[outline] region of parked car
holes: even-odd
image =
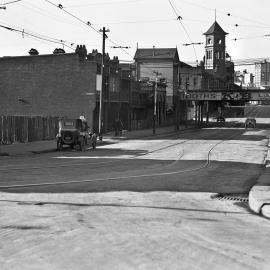
[[[256,119],[254,118],[247,118],[245,121],[245,128],[251,127],[254,128],[256,127]]]
[[[219,116],[216,118],[217,122],[225,122],[225,118],[223,116]]]
[[[64,145],[67,145],[78,150],[83,151],[86,149],[86,145],[91,145],[94,149],[96,148],[97,138],[96,134],[89,131],[89,127],[87,124],[86,120],[82,119],[61,119],[59,122],[59,131],[57,135],[56,136],[57,146],[57,150],[62,150]]]

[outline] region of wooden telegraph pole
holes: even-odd
[[[157,106],[157,90],[158,76],[159,76],[162,74],[157,71],[152,72],[155,74],[155,80],[154,95],[154,103],[153,118],[153,134],[157,133],[156,132],[156,122]]]
[[[110,30],[103,27],[103,28],[98,31],[101,32],[102,32],[102,57],[101,76],[101,85],[100,94],[99,119],[99,140],[102,140],[103,132],[103,124],[104,126],[103,120],[104,122],[103,115],[103,105],[104,87],[104,82],[105,82],[104,78],[104,74],[105,56],[105,41],[107,37],[106,33],[110,31]]]

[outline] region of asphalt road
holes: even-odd
[[[116,143],[104,145],[95,150],[89,150],[85,152],[72,151],[68,148],[64,151],[19,158],[5,158],[0,165],[1,181],[1,186],[20,186],[5,190],[15,192],[84,192],[131,191],[173,191],[227,193],[247,193],[260,174],[266,147],[266,140],[261,131],[247,131],[243,129],[223,128],[219,129],[213,128],[199,131],[192,131],[136,140],[120,140]]]
[[[35,269],[78,269],[269,269],[270,261],[269,257],[270,247],[269,239],[270,227],[269,221],[250,212],[245,198],[249,190],[256,182],[263,169],[263,163],[267,148],[266,130],[260,129],[227,128],[219,127],[130,140],[109,141],[101,147],[81,153],[69,150],[34,155],[22,158],[8,157],[2,160],[0,167],[0,189],[2,196],[1,204],[8,210],[3,212],[0,230],[2,245],[6,244],[6,251],[0,250],[0,257],[8,262],[3,264],[4,269],[29,269],[30,265]],[[67,256],[59,256],[65,252]]]

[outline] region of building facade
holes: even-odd
[[[48,116],[67,117],[78,117],[82,115],[86,117],[92,127],[93,111],[95,107],[96,75],[97,66],[96,62],[87,60],[86,55],[82,56],[76,53],[71,54],[34,55],[15,57],[4,57],[0,58],[0,115]]]
[[[255,87],[262,88],[270,88],[270,62],[264,61],[265,62],[255,63]]]
[[[154,48],[145,48],[137,49],[134,57],[136,68],[136,79],[139,81],[155,81],[157,75],[161,79],[167,84],[166,91],[166,109],[169,111],[174,109],[175,105],[175,100],[179,86],[179,64],[180,62],[178,53],[177,48]]]

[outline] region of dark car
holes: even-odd
[[[63,119],[59,120],[59,131],[57,135],[56,136],[57,146],[57,150],[61,150],[63,149],[63,145],[67,145],[71,147],[72,148],[77,148],[82,151],[84,151],[86,147],[87,144],[91,144],[94,150],[95,146],[96,148],[97,137],[95,133],[93,133],[93,134],[89,132],[89,128],[86,121],[82,119]]]
[[[217,122],[221,122],[219,123],[225,122],[225,118],[223,116],[219,116],[216,118]]]
[[[247,118],[245,121],[245,128],[249,128],[250,127],[255,128],[256,126],[256,119],[254,118]]]

